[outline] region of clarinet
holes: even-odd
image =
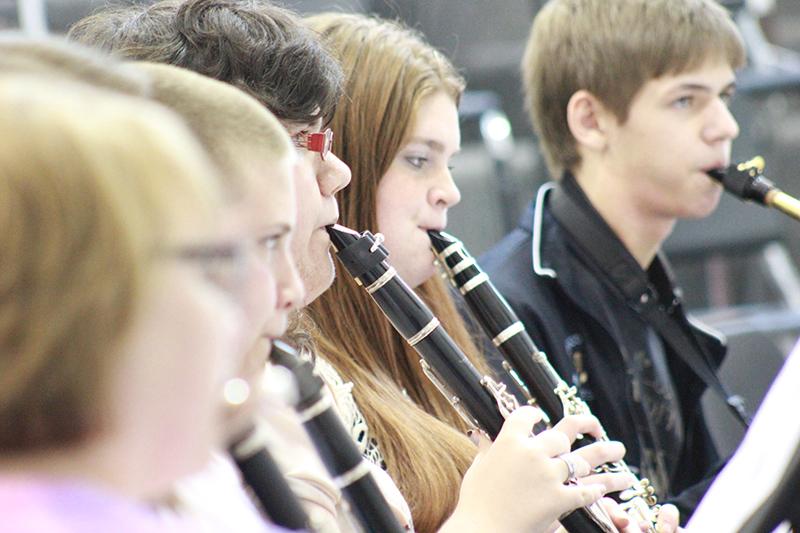
[[[481,376],[433,315],[430,310],[397,274],[394,268],[385,261],[388,255],[380,234],[376,237],[367,230],[360,234],[339,224],[327,227],[338,258],[358,284],[368,292],[394,327],[422,358],[420,362],[424,372],[467,423],[482,430],[493,440],[498,436],[506,416],[519,406],[516,399],[505,390],[505,386],[488,376]],[[616,531],[605,511],[594,504],[568,513],[559,520],[570,533],[610,533]]]
[[[370,471],[370,467],[358,450],[334,409],[330,394],[326,393],[323,380],[314,373],[312,363],[301,361],[293,348],[279,341],[273,341],[271,361],[289,370],[292,374],[297,385],[299,397],[295,407],[305,428],[332,478],[347,499],[364,531],[379,533],[400,533],[404,531],[383,496]]]
[[[722,184],[726,190],[742,200],[748,200],[769,207],[773,207],[793,218],[800,220],[800,201],[782,191],[763,175],[765,163],[763,157],[759,156],[743,163],[731,165],[726,169],[716,169],[709,171],[708,175]]]
[[[262,509],[273,523],[291,531],[313,531],[309,517],[292,491],[274,459],[265,446],[262,439],[258,435],[254,425],[247,434],[230,446],[229,452],[243,476],[244,481],[251,489]]]
[[[512,309],[466,249],[461,241],[445,232],[429,231],[432,248],[439,264],[454,287],[461,293],[471,313],[504,357],[503,367],[523,388],[531,398],[531,403],[538,404],[551,420],[557,421],[567,415],[581,414],[592,415],[589,406],[578,396],[576,387],[571,387],[557,374],[544,353],[538,349]],[[657,499],[654,488],[647,479],[638,480],[635,486],[620,493],[621,507],[640,523],[644,522],[651,525],[648,531],[655,532],[658,510]],[[633,475],[624,460],[600,467],[603,472],[623,472]],[[604,432],[600,440],[609,440]],[[581,444],[588,444],[590,439],[586,438]]]

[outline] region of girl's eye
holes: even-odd
[[[429,158],[418,156],[407,156],[405,159],[409,164],[415,168],[419,169],[423,167],[427,162]]]

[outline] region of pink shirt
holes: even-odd
[[[211,531],[206,525],[173,514],[161,513],[143,504],[125,499],[110,492],[78,482],[44,480],[14,476],[0,476],[0,530],[4,533],[107,533],[112,531],[116,533],[194,533]],[[265,525],[263,531],[276,533],[283,530]]]

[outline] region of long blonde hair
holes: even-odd
[[[460,482],[476,451],[464,434],[466,424],[422,372],[416,352],[396,333],[362,288],[345,275],[306,310],[319,329],[314,338],[318,351],[355,385],[354,396],[367,421],[372,436],[378,441],[388,470],[409,503],[418,531],[435,531],[451,513],[457,501]],[[353,178],[350,186],[339,194],[342,224],[359,230],[376,228],[376,192],[380,181],[408,136],[422,99],[442,90],[457,103],[465,84],[450,62],[412,31],[396,23],[356,15],[326,14],[308,18],[309,23],[338,55],[346,75],[346,89],[333,120],[337,154],[352,168]],[[483,371],[486,367],[442,280],[435,276],[416,290],[471,359]]]
[[[219,199],[216,180],[200,148],[179,120],[153,103],[46,76],[5,76],[0,77],[0,220],[0,416],[0,451],[15,452],[78,444],[107,427],[106,383],[110,366],[116,364],[120,341],[134,318],[153,257],[179,208],[210,216]]]

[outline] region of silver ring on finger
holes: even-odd
[[[565,453],[555,457],[561,460],[565,464],[567,468],[567,473],[566,478],[564,482],[566,484],[573,483],[577,481],[576,468],[574,463],[569,453]]]

